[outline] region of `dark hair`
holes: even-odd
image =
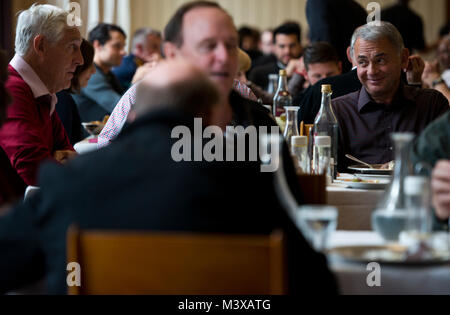
[[[100,23],[93,29],[89,32],[89,42],[93,44],[95,40],[99,41],[100,45],[105,45],[105,43],[112,39],[111,38],[110,32],[115,31],[121,33],[126,39],[126,34],[122,28],[116,25],[103,23]]]
[[[239,47],[242,48],[243,39],[246,37],[251,37],[254,43],[258,44],[260,37],[260,33],[258,30],[251,28],[247,26],[243,26],[238,30],[239,40]]]
[[[93,47],[91,43],[84,39],[83,39],[82,43],[80,47],[81,53],[83,57],[84,61],[83,65],[78,66],[75,71],[73,77],[71,81],[71,93],[76,94],[80,93],[81,88],[79,82],[79,78],[80,74],[87,70],[88,68],[92,66],[95,52]]]
[[[310,65],[316,63],[336,62],[337,63],[340,61],[337,53],[334,47],[330,44],[326,42],[316,42],[306,47],[303,53],[304,63],[307,71]]]
[[[208,8],[216,8],[221,10],[225,12],[221,6],[217,3],[209,1],[195,1],[184,4],[180,7],[175,13],[169,21],[164,30],[164,41],[170,42],[174,44],[179,47],[183,44],[182,31],[183,20],[186,13],[194,9],[203,7]]]
[[[6,83],[8,77],[7,66],[7,59],[6,52],[2,50],[0,50],[0,126],[2,125],[6,118],[6,109],[11,100],[11,98],[5,87],[5,83]]]
[[[275,29],[273,33],[273,43],[276,44],[276,37],[278,34],[289,35],[295,35],[300,43],[301,41],[301,29],[300,25],[296,22],[286,22]]]

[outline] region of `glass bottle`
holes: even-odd
[[[331,85],[322,85],[322,98],[320,111],[316,117],[314,124],[313,131],[314,143],[317,136],[329,136],[331,139],[331,158],[330,162],[331,166],[331,178],[335,180],[337,173],[337,152],[339,129],[338,123],[335,115],[332,108],[331,103],[331,98],[332,92]]]
[[[395,149],[395,160],[394,173],[392,181],[384,196],[373,213],[372,216],[372,225],[375,231],[379,233],[385,240],[392,241],[397,241],[401,232],[405,230],[408,214],[407,205],[405,195],[405,178],[411,174],[409,156],[409,146],[414,137],[414,133],[393,133],[391,137],[394,143]]]
[[[296,163],[296,165],[302,174],[310,174],[310,160],[308,152],[308,145],[307,147],[308,142],[306,136],[292,136],[291,140],[291,144],[292,154]]]
[[[326,175],[328,184],[332,182],[332,176],[331,169],[332,168],[331,161],[331,137],[327,136],[316,136],[315,139],[313,151],[313,164],[314,174],[319,175]]]
[[[291,153],[292,152],[291,143],[291,138],[294,136],[299,136],[298,123],[297,115],[300,108],[299,107],[291,106],[287,106],[286,108],[285,106],[286,114],[286,126],[284,132],[284,137],[287,142],[287,143]]]
[[[268,86],[267,91],[270,95],[274,96],[275,92],[276,93],[278,85],[278,75],[276,74],[269,74],[268,76],[269,82]]]
[[[273,104],[273,114],[275,118],[281,117],[285,112],[285,107],[292,106],[292,97],[288,91],[287,76],[286,70],[280,70],[279,75],[278,88],[275,94]]]

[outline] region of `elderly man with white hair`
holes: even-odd
[[[9,79],[6,85],[14,101],[8,109],[6,122],[0,131],[0,145],[7,155],[12,165],[27,185],[35,185],[38,167],[44,160],[51,159],[61,162],[75,154],[60,120],[55,111],[55,105],[57,101],[56,93],[69,87],[76,68],[84,62],[80,50],[82,40],[79,30],[67,24],[68,13],[60,8],[49,5],[34,5],[28,9],[22,12],[18,18],[15,44],[16,54],[9,64]]]

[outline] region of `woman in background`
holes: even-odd
[[[58,101],[56,106],[56,110],[63,124],[72,145],[83,140],[84,135],[81,123],[81,119],[76,104],[71,95],[80,93],[81,88],[86,87],[90,78],[96,71],[93,61],[94,55],[94,47],[86,40],[84,38],[80,48],[84,61],[83,65],[77,67],[72,80],[70,88],[57,93]]]

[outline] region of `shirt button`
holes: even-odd
[[[392,151],[393,151],[393,147],[389,147],[389,150]]]

